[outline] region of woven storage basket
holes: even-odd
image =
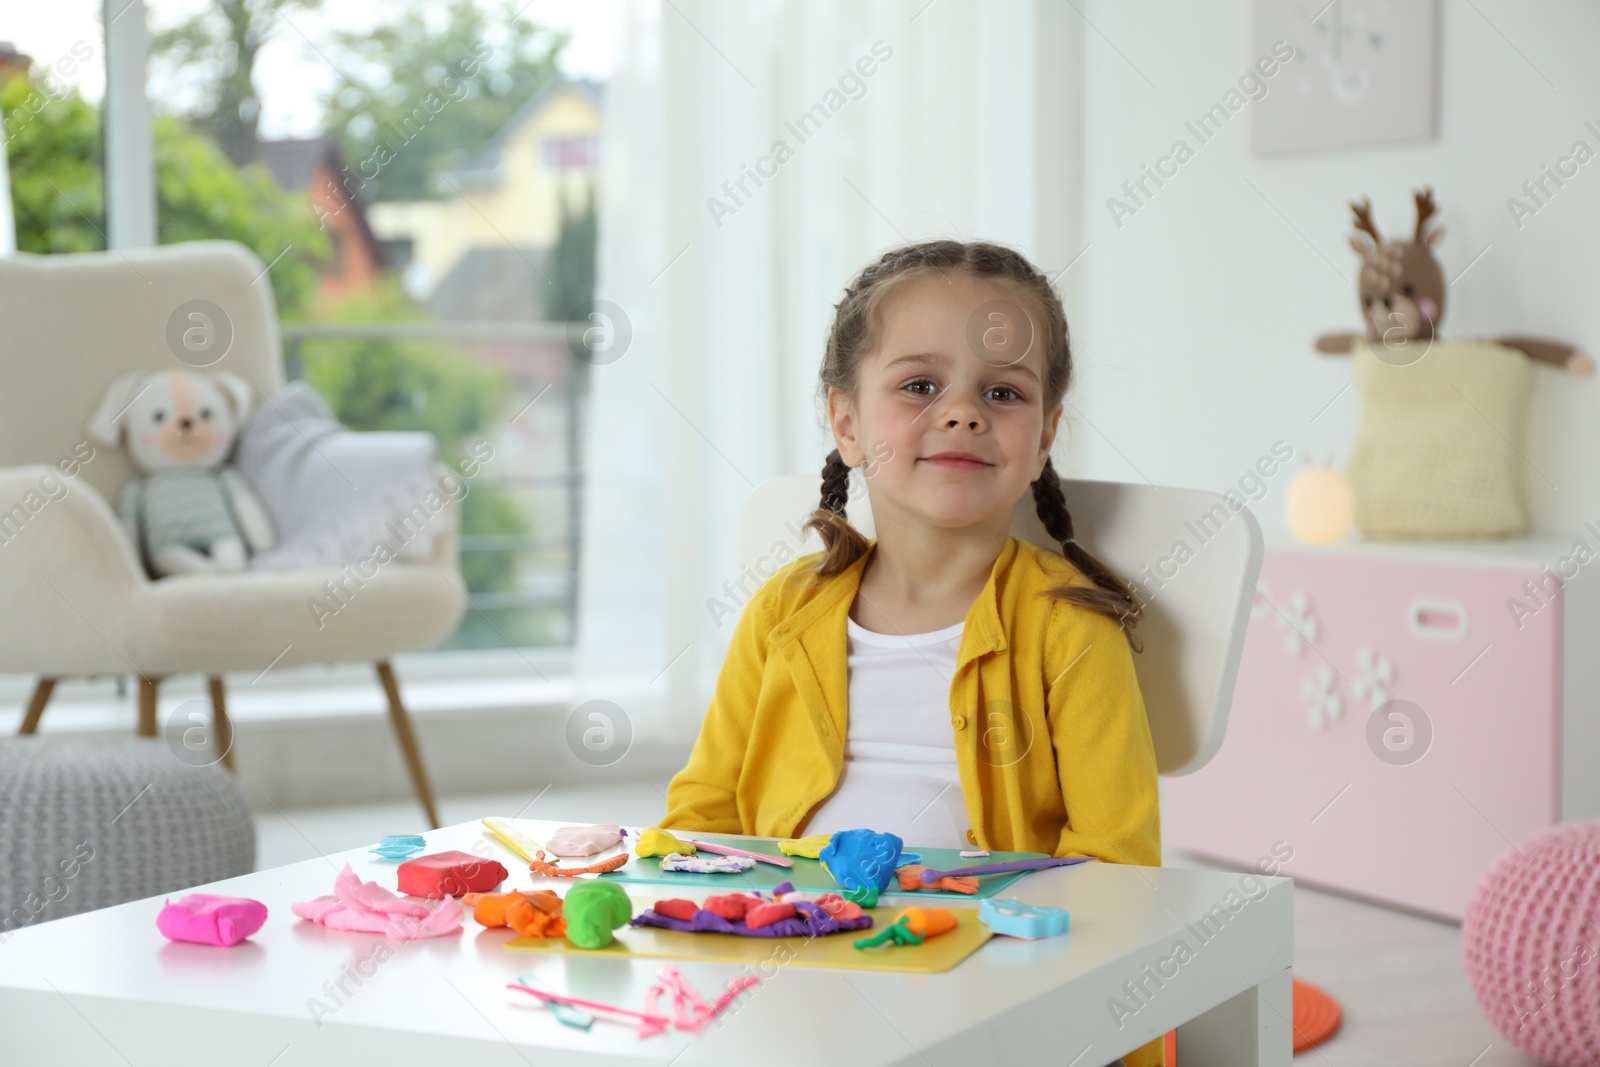
[[[1356,524],[1366,536],[1377,538],[1430,538],[1505,537],[1521,534],[1528,524],[1522,496],[1524,458],[1519,451],[1524,435],[1532,372],[1524,354],[1488,341],[1435,341],[1393,346],[1362,344],[1355,350],[1352,374],[1361,398],[1361,415],[1347,470],[1356,499]]]

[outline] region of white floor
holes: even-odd
[[[1296,1058],[1303,1067],[1533,1067],[1537,1063],[1502,1040],[1480,1015],[1463,971],[1459,927],[1298,886],[1296,893],[1296,976],[1326,989],[1344,1008],[1344,1027],[1331,1041]],[[418,832],[421,811],[413,802],[338,808],[274,811],[258,816],[258,869],[265,869],[375,842],[385,835]],[[662,815],[664,783],[640,782],[604,786],[555,786],[541,792],[443,798],[439,817],[447,825],[493,815],[592,823],[598,810],[619,823],[649,825]],[[1169,866],[1214,866],[1183,855],[1168,855]]]

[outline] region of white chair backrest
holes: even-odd
[[[34,464],[54,465],[86,440],[85,426],[112,380],[130,371],[192,368],[233,373],[251,383],[261,395],[271,396],[284,382],[275,300],[263,263],[243,245],[228,241],[200,241],[147,249],[61,255],[18,255],[0,258],[0,362],[7,376],[0,392],[0,468]],[[131,469],[123,450],[97,447],[93,460],[81,466],[82,476],[114,505]],[[207,316],[204,320],[189,318],[191,311]],[[209,340],[210,350],[195,350]]]
[[[1160,771],[1164,775],[1190,774],[1208,762],[1221,745],[1264,548],[1260,525],[1247,507],[1235,512],[1223,495],[1202,490],[1111,482],[1062,480],[1077,542],[1136,588],[1148,608],[1138,627],[1145,649],[1134,657]],[[820,496],[820,477],[799,475],[774,478],[757,487],[742,508],[737,536],[741,570],[763,578],[772,572],[774,558],[790,558],[821,549],[816,533],[801,528]],[[1019,502],[1011,530],[1016,536],[1059,552],[1037,518],[1030,493]],[[870,538],[875,531],[862,480],[854,478],[847,512],[852,523]]]

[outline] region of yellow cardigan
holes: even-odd
[[[951,687],[950,710],[959,775],[971,826],[970,843],[986,849],[1094,856],[1110,862],[1161,865],[1156,760],[1131,651],[1116,619],[1039,595],[1056,584],[1088,582],[1066,558],[1012,536],[997,558],[988,581],[968,612]],[[869,553],[837,576],[812,578],[815,554],[787,563],[760,587],[742,612],[690,760],[668,785],[666,828],[787,838],[834,788],[842,771],[849,710],[845,623]]]
[[[1092,856],[1110,862],[1155,866],[1161,863],[1157,765],[1129,644],[1115,618],[1039,595],[1055,585],[1089,581],[1063,556],[1010,536],[966,619],[950,693],[950,715],[962,791],[971,825],[968,842],[984,849]],[[668,784],[664,829],[786,838],[832,792],[841,774],[848,715],[846,620],[875,541],[849,569],[825,579],[811,576],[817,553],[790,562],[765,581],[740,613],[713,697],[687,764]],[[1125,1056],[1127,1067],[1160,1067],[1163,1047],[1158,1039]]]

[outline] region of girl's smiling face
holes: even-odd
[[[945,528],[963,528],[987,521],[1008,523],[1014,506],[1041,473],[1054,438],[1062,406],[1058,397],[1045,398],[1047,375],[1038,316],[1007,289],[956,271],[919,277],[885,299],[879,310],[878,344],[858,365],[854,397],[837,388],[828,394],[829,418],[841,456],[849,467],[864,467],[875,521],[907,519]]]

